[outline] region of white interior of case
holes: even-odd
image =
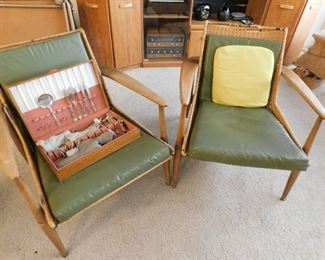
[[[80,84],[84,84],[87,89],[94,86],[98,84],[98,80],[96,76],[91,63],[84,63],[62,71],[61,71],[39,78],[26,82],[17,85],[10,88],[11,93],[15,100],[21,112],[24,113],[30,111],[39,107],[37,103],[38,97],[43,94],[47,93],[53,96],[55,100],[57,100],[65,97],[66,91],[69,87],[79,88]]]

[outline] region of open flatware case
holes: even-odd
[[[113,152],[132,142],[140,137],[140,129],[130,122],[111,110],[109,102],[106,97],[104,88],[93,62],[89,61],[65,68],[53,69],[47,73],[31,79],[8,86],[7,93],[17,110],[37,147],[59,180],[62,181]]]

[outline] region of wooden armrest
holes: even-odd
[[[318,115],[324,119],[325,119],[325,109],[318,99],[306,84],[296,73],[291,70],[287,68],[283,68],[282,71],[282,75],[288,82],[299,94],[309,105]]]
[[[103,75],[121,84],[131,90],[139,94],[157,104],[161,106],[166,107],[167,106],[167,102],[161,97],[152,90],[145,86],[143,84],[124,73],[118,70],[106,67],[101,67],[102,76]]]
[[[183,64],[181,69],[180,82],[180,96],[181,104],[187,107],[190,103],[194,85],[196,80],[198,69],[199,59],[198,57],[194,57],[192,58],[186,59]]]

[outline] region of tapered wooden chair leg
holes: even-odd
[[[174,157],[173,166],[173,172],[171,182],[171,186],[174,188],[176,188],[178,180],[179,173],[180,171],[181,155],[181,151],[180,149],[176,149]]]
[[[163,165],[164,174],[165,178],[165,183],[166,185],[170,185],[171,180],[170,173],[170,160],[166,162]]]
[[[16,185],[22,197],[26,202],[28,208],[31,212],[35,220],[39,225],[43,231],[50,240],[59,251],[63,257],[67,256],[69,252],[65,249],[64,245],[55,229],[51,228],[47,222],[43,209],[38,205],[36,204],[30,191],[28,187],[25,183],[22,177],[18,177],[14,179]]]
[[[294,184],[300,173],[299,171],[292,171],[289,177],[286,185],[282,195],[281,198],[282,202],[283,201],[285,200],[287,196]]]
[[[52,228],[47,224],[40,224],[41,227],[44,232],[49,239],[54,245],[58,250],[63,257],[66,257],[69,253],[68,249],[67,251],[66,249],[58,234],[56,230]]]

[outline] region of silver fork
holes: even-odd
[[[83,88],[82,84],[78,84],[78,87],[77,88],[80,93],[81,91],[81,99],[79,99],[81,103],[80,103],[82,108],[83,114],[84,116],[88,116],[88,112],[86,111],[90,111],[87,100],[86,94],[84,89]]]
[[[77,116],[79,120],[83,118],[83,115],[81,111],[80,112],[77,105],[78,101],[77,101],[75,96],[76,94],[76,90],[73,88],[71,87],[67,89],[66,94],[68,100],[73,106],[76,112]]]

